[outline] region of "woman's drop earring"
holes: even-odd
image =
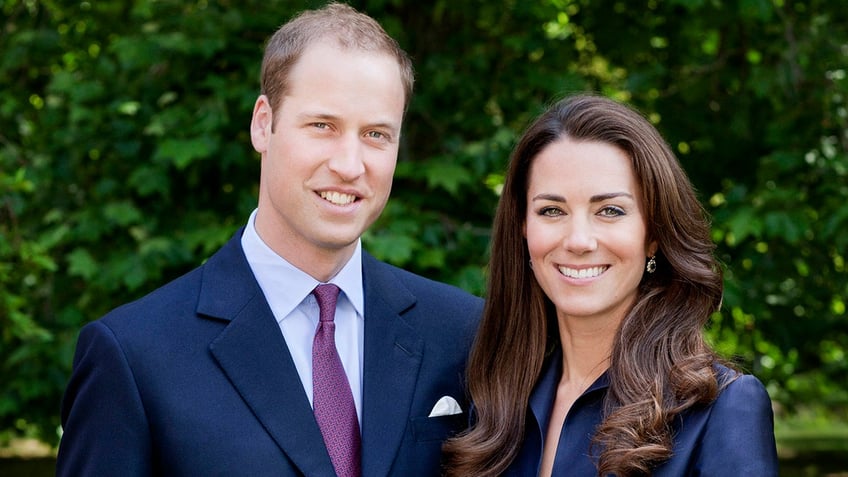
[[[656,270],[657,264],[655,258],[657,256],[653,255],[655,256],[650,257],[646,265],[646,269],[647,273],[654,273]]]

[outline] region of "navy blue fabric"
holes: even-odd
[[[773,417],[770,400],[764,386],[752,375],[740,375],[725,388],[711,405],[687,410],[675,423],[673,457],[653,470],[653,477],[712,476],[748,476],[769,477],[778,475],[778,462],[773,431]],[[563,425],[557,449],[552,476],[597,477],[596,460],[590,453],[590,443],[595,430],[601,420],[603,399],[608,388],[608,379],[605,373],[582,394],[569,411]],[[561,353],[556,352],[548,361],[530,399],[525,439],[519,454],[505,474],[511,476],[537,476],[540,465],[543,447],[557,384],[561,375]],[[732,379],[737,373],[724,366],[716,365],[720,380]]]
[[[83,328],[79,336],[73,372],[62,403],[63,434],[56,467],[58,476],[215,476],[333,476],[333,469],[307,398],[281,332],[242,252],[239,233],[202,266],[133,303],[122,306]],[[467,411],[462,382],[467,353],[482,307],[482,300],[453,287],[428,280],[363,255],[365,314],[362,438],[362,467],[364,476],[438,475],[441,441],[466,425],[465,415],[427,418],[432,408],[441,396],[454,396]]]

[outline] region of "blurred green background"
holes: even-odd
[[[706,332],[719,351],[764,381],[774,402],[784,475],[848,475],[848,321],[846,317],[848,224],[848,2],[769,0],[374,0],[349,2],[378,19],[412,56],[417,72],[416,91],[407,117],[392,198],[382,217],[363,240],[371,253],[393,263],[482,295],[490,225],[508,154],[525,125],[549,103],[569,92],[592,91],[630,102],[645,113],[675,149],[712,217],[719,258],[727,266],[725,303]],[[0,445],[40,441],[54,447],[59,437],[59,401],[70,371],[76,335],[81,325],[195,267],[227,240],[255,206],[260,162],[247,137],[264,40],[294,13],[324,1],[214,1],[140,0],[76,1],[0,0]]]

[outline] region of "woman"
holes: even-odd
[[[722,301],[721,268],[714,258],[708,222],[689,181],[667,144],[649,122],[631,108],[599,96],[575,96],[555,104],[528,128],[513,153],[494,224],[486,308],[469,362],[468,385],[474,404],[475,425],[444,445],[447,475],[589,476],[778,475],[770,400],[760,381],[722,365],[702,337],[702,328]]]

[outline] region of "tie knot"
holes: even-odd
[[[339,287],[333,284],[319,284],[313,291],[319,306],[320,313],[319,316],[320,321],[333,321],[334,317],[337,299],[340,291]]]

